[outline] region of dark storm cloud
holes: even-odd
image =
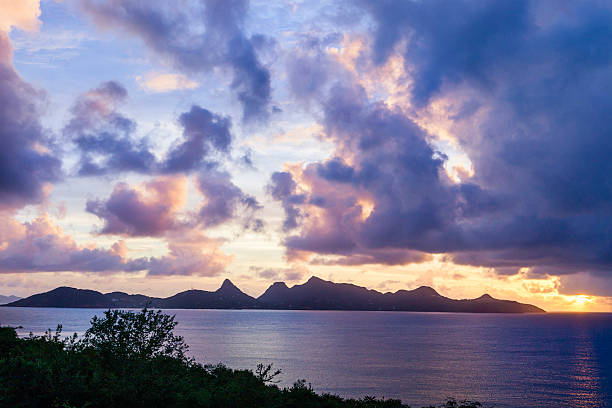
[[[312,55],[301,60],[300,72],[313,72],[315,88],[296,88],[293,92],[317,99],[323,111],[327,138],[336,144],[339,157],[350,151],[350,161],[335,158],[306,166],[296,185],[304,184],[312,197],[324,197],[325,207],[310,208],[310,195],[288,209],[287,220],[295,223],[295,213],[301,214],[293,233],[284,240],[288,251],[342,255],[367,261],[367,254],[390,249],[434,253],[450,253],[456,263],[495,267],[502,273],[514,273],[521,267],[558,274],[586,271],[606,275],[612,270],[612,141],[612,101],[607,90],[612,87],[612,13],[608,4],[593,2],[569,3],[560,11],[554,2],[434,1],[421,2],[389,1],[360,2],[375,22],[371,49],[362,55],[381,65],[398,49],[404,57],[406,69],[415,81],[410,93],[416,110],[427,107],[433,101],[449,97],[456,109],[448,113],[459,145],[471,159],[475,174],[458,184],[447,178],[443,166],[448,158],[431,147],[430,136],[405,113],[368,98],[359,85],[354,84],[341,72],[318,72],[320,65]],[[284,205],[297,187],[290,187],[288,193],[275,195]],[[331,87],[321,81],[334,77],[344,79]],[[372,203],[372,210],[364,212],[363,201]]]
[[[227,154],[232,140],[230,131],[231,125],[231,121],[229,117],[224,117],[215,114],[194,104],[189,111],[180,115],[179,122],[183,128],[183,139],[169,151],[162,166],[162,172],[168,172],[189,171],[201,167],[204,158],[208,156],[214,151]]]
[[[265,119],[269,112],[271,85],[269,70],[258,59],[257,48],[266,46],[270,41],[261,35],[247,36],[244,29],[244,20],[248,10],[248,2],[244,0],[214,0],[202,1],[196,5],[177,4],[160,1],[116,0],[109,1],[81,0],[82,8],[102,27],[121,28],[141,38],[147,46],[163,57],[168,59],[179,69],[186,73],[208,72],[216,67],[230,67],[233,73],[231,86],[242,106],[244,120]]]
[[[609,271],[611,266],[612,230],[612,144],[610,136],[612,100],[604,90],[612,86],[612,44],[612,13],[608,4],[595,2],[569,3],[560,11],[555,2],[456,2],[451,6],[435,1],[409,4],[412,13],[399,14],[400,1],[370,8],[377,24],[376,42],[393,46],[406,39],[405,58],[414,68],[416,82],[413,97],[422,103],[444,94],[443,87],[458,89],[466,87],[478,90],[478,97],[489,111],[479,125],[478,135],[459,134],[461,144],[472,160],[475,171],[474,182],[498,196],[503,192],[510,207],[502,216],[473,227],[467,238],[466,249],[491,248],[494,252],[474,252],[469,256],[457,255],[455,260],[473,264],[512,264],[518,266],[543,266],[556,264],[559,271],[574,270]],[[397,36],[389,36],[387,31],[396,32]],[[447,24],[434,24],[439,19]]]
[[[373,39],[372,58],[377,63],[383,63],[393,52],[397,44],[403,40],[408,40],[404,53],[407,65],[414,69],[414,80],[413,99],[420,103],[427,103],[430,97],[439,91],[445,82],[457,83],[463,81],[468,81],[475,86],[492,86],[494,81],[492,69],[496,64],[510,61],[517,55],[526,39],[525,34],[531,24],[529,13],[529,2],[524,0],[508,1],[482,1],[464,0],[448,2],[438,0],[423,2],[394,0],[382,2],[362,0],[356,2],[364,6],[377,24]]]
[[[64,135],[73,141],[80,155],[78,174],[88,176],[115,173],[135,172],[156,177],[139,187],[132,187],[125,183],[118,183],[108,199],[88,200],[86,210],[100,218],[105,223],[98,233],[128,236],[165,236],[172,231],[186,231],[192,228],[215,226],[238,218],[245,229],[259,231],[263,229],[263,221],[255,217],[255,212],[261,208],[256,199],[246,194],[232,182],[229,173],[222,172],[222,159],[229,158],[232,141],[231,119],[211,112],[194,104],[190,110],[181,114],[178,121],[183,130],[181,137],[158,159],[146,141],[135,136],[136,124],[118,112],[118,105],[126,99],[127,91],[118,83],[110,81],[81,95],[72,108],[72,118],[64,129]],[[187,218],[180,213],[185,200],[186,190],[186,178],[182,175],[198,172],[198,187],[206,200],[199,215]]]
[[[15,71],[11,61],[11,48],[8,37],[0,31],[0,208],[17,208],[27,204],[40,202],[44,197],[44,184],[55,182],[61,178],[61,160],[54,154],[49,138],[39,122],[40,108],[44,98],[42,94],[23,81]]]
[[[217,165],[216,159],[221,155],[228,155],[232,141],[231,126],[231,119],[214,113],[194,104],[190,110],[181,114],[178,121],[183,130],[182,136],[164,155],[163,159],[157,159],[147,139],[138,139],[135,135],[136,123],[119,112],[118,107],[127,97],[127,90],[120,84],[111,80],[79,96],[71,109],[72,117],[64,129],[63,134],[75,144],[80,156],[77,173],[84,176],[93,176],[111,173],[132,172],[147,174],[187,173]]]
[[[205,203],[201,208],[199,214],[205,227],[213,227],[224,223],[235,218],[245,218],[245,226],[259,231],[263,226],[262,221],[253,219],[253,212],[262,208],[254,197],[244,193],[241,189],[232,182],[230,174],[226,172],[211,170],[213,171],[204,171],[199,174],[197,180],[197,186],[205,198]]]
[[[286,232],[298,227],[298,220],[300,217],[300,211],[297,207],[297,205],[304,203],[305,197],[303,194],[297,194],[295,191],[297,186],[291,174],[287,172],[274,172],[267,187],[267,192],[276,200],[281,201],[285,214],[285,218],[283,224],[283,230]]]
[[[354,178],[355,174],[354,168],[346,165],[341,158],[334,158],[322,164],[317,167],[317,171],[318,175],[327,180],[341,182],[349,182]]]
[[[111,172],[131,171],[147,173],[155,167],[155,158],[145,140],[136,140],[133,134],[136,129],[136,123],[117,111],[117,106],[127,98],[127,92],[123,86],[113,81],[109,81],[79,96],[71,110],[72,116],[69,122],[64,129],[64,135],[73,141],[81,154],[78,170],[78,175],[93,176]]]
[[[341,151],[352,151],[354,164],[349,166],[339,157],[306,166],[302,180],[309,186],[310,195],[296,194],[296,183],[290,173],[274,173],[268,192],[282,203],[286,211],[286,225],[297,227],[299,219],[294,215],[309,212],[301,207],[304,203],[324,209],[324,218],[320,214],[314,223],[306,222],[299,235],[290,235],[285,241],[288,250],[353,256],[353,260],[345,263],[356,261],[393,264],[424,259],[424,255],[409,251],[400,252],[386,250],[390,248],[405,248],[418,251],[435,251],[441,244],[441,234],[450,232],[459,201],[459,192],[452,188],[443,171],[444,158],[427,143],[425,132],[403,114],[378,103],[370,103],[359,86],[338,84],[332,88],[323,104],[326,133]],[[364,220],[362,198],[373,201],[375,205],[372,212]],[[474,205],[471,198],[478,194],[473,192],[461,201],[466,213]],[[308,216],[304,215],[300,218],[306,220]]]

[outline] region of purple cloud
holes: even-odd
[[[168,152],[164,162],[161,166],[162,172],[168,173],[182,171],[190,171],[203,166],[204,160],[214,151],[225,154],[227,154],[232,140],[232,136],[230,132],[231,125],[231,121],[229,117],[222,117],[198,106],[194,104],[189,111],[180,115],[179,122],[183,128],[183,140],[177,144]]]
[[[254,218],[254,212],[262,208],[255,198],[245,193],[231,181],[231,176],[226,172],[213,170],[211,171],[204,171],[199,174],[197,180],[197,187],[205,198],[205,202],[198,213],[205,228],[219,225],[235,218],[243,218],[243,224],[248,228],[259,230],[263,227],[263,221]]]
[[[224,271],[227,264],[231,262],[232,257],[224,254],[220,249],[224,240],[209,238],[199,231],[181,231],[175,235],[172,231],[167,234],[169,251],[165,256],[143,258],[128,258],[128,250],[124,241],[118,241],[109,249],[100,248],[93,246],[78,246],[72,237],[68,236],[45,215],[39,217],[30,222],[19,223],[9,217],[0,215],[0,243],[3,248],[0,252],[0,273],[37,272],[67,272],[65,271],[104,273],[133,272],[145,272],[150,276],[173,275],[187,275],[214,276]]]
[[[41,202],[45,196],[44,186],[59,180],[62,176],[61,161],[54,152],[52,141],[48,134],[42,127],[39,120],[41,113],[40,108],[45,96],[23,81],[12,67],[10,42],[7,35],[0,31],[0,192],[0,208],[18,208],[28,204]]]
[[[305,266],[299,265],[294,265],[287,268],[266,268],[251,266],[249,269],[249,271],[255,274],[259,277],[267,280],[284,281],[297,281],[302,279],[306,276],[310,274],[309,270]]]
[[[371,46],[361,57],[382,65],[399,48],[414,83],[411,89],[412,109],[402,110],[370,98],[351,74],[330,63],[321,65],[318,57],[302,58],[299,70],[288,69],[290,77],[301,72],[312,72],[315,89],[294,87],[293,92],[319,102],[327,139],[338,147],[334,158],[305,166],[301,172],[287,175],[295,184],[272,179],[274,196],[286,209],[286,222],[294,227],[284,241],[290,256],[335,255],[337,262],[393,263],[398,251],[413,253],[408,262],[430,253],[449,253],[455,262],[497,268],[500,273],[515,273],[521,266],[561,274],[583,271],[606,275],[612,267],[612,166],[608,127],[612,101],[604,91],[612,85],[611,8],[600,3],[574,3],[566,14],[550,13],[553,3],[527,2],[434,2],[360,2],[375,24]],[[448,158],[432,146],[433,137],[413,120],[435,101],[450,102],[452,130],[460,147],[472,161],[475,175],[456,182],[447,177],[444,166]],[[297,190],[309,192],[297,204],[288,205]],[[321,66],[331,67],[332,73],[318,70]]]
[[[0,272],[8,273],[23,272],[53,272],[68,271],[91,272],[116,272],[123,271],[132,272],[147,269],[147,262],[144,258],[132,260],[126,258],[127,249],[122,241],[117,242],[109,249],[78,246],[70,236],[65,235],[59,227],[55,226],[47,216],[40,216],[32,221],[21,224],[12,219],[2,217],[2,226],[0,230],[0,238],[3,248],[0,252]]]
[[[123,86],[113,81],[103,82],[99,87],[80,95],[71,110],[72,116],[69,122],[64,128],[63,134],[75,143],[81,155],[77,174],[85,176],[93,176],[111,172],[133,171],[138,172],[148,172],[154,170],[156,159],[145,140],[136,140],[133,135],[137,124],[117,111],[117,106],[127,98],[127,92]]]
[[[137,127],[136,123],[119,112],[118,107],[127,97],[127,92],[121,84],[113,81],[108,81],[78,97],[71,110],[72,117],[63,130],[63,135],[74,143],[80,156],[77,173],[83,176],[94,176],[112,173],[131,172],[151,174],[187,173],[217,165],[218,155],[228,155],[232,141],[231,126],[231,119],[214,113],[194,104],[190,109],[179,116],[179,123],[183,129],[182,137],[165,153],[161,160],[156,157],[146,139],[139,139],[134,135]]]
[[[283,223],[283,230],[286,232],[296,228],[301,214],[297,205],[304,203],[305,195],[296,193],[296,189],[297,185],[293,179],[293,176],[288,172],[274,172],[267,187],[267,192],[276,200],[281,201],[285,214],[285,219]]]
[[[171,230],[179,228],[184,224],[179,219],[179,213],[186,199],[187,181],[183,176],[173,178],[158,178],[144,184],[142,189],[133,188],[125,183],[120,183],[116,185],[111,195],[106,201],[100,200],[91,200],[87,202],[86,210],[104,220],[104,225],[98,233],[131,236],[160,236]]]
[[[93,19],[95,23],[103,27],[120,28],[142,39],[147,46],[161,56],[171,61],[174,66],[187,74],[210,71],[216,67],[229,67],[233,73],[231,88],[235,91],[243,109],[243,120],[248,121],[267,118],[269,112],[270,94],[271,90],[269,70],[258,59],[257,48],[271,42],[260,35],[246,36],[244,28],[244,20],[248,10],[248,2],[244,0],[210,0],[180,7],[157,1],[145,2],[134,0],[115,0],[111,1],[81,0],[82,7]]]

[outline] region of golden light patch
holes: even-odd
[[[574,300],[573,301],[576,305],[580,306],[584,306],[588,304],[593,303],[593,298],[592,300],[591,296],[585,295],[576,295],[578,296],[574,296]]]
[[[150,73],[143,76],[137,76],[136,79],[142,88],[148,91],[161,93],[165,92],[169,92],[177,90],[187,90],[194,89],[200,86],[200,84],[180,74],[164,73]]]
[[[370,216],[373,211],[375,207],[375,203],[372,201],[366,199],[360,198],[357,203],[361,208],[361,220],[364,221]]]
[[[357,74],[355,67],[355,62],[365,47],[364,39],[360,36],[345,36],[340,47],[330,47],[326,50],[329,55],[334,57],[344,68],[353,73]]]
[[[39,153],[42,155],[51,153],[50,149],[49,149],[45,146],[44,146],[39,142],[37,141],[32,144],[32,149],[38,153]]]
[[[41,22],[39,19],[41,13],[39,0],[0,0],[0,31],[9,32],[13,26],[28,31],[36,31],[39,29]]]
[[[393,108],[405,109],[411,106],[409,92],[413,82],[405,69],[405,60],[401,52],[397,51],[406,45],[403,41],[396,46],[396,50],[382,65],[368,64],[357,68],[358,59],[367,51],[367,42],[362,36],[354,35],[345,37],[340,47],[330,47],[325,51],[349,72],[353,74],[356,80],[364,89],[370,99],[376,100],[380,99]]]

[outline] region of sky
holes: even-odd
[[[313,1],[179,0],[175,2],[132,0],[0,0],[0,294],[25,296],[63,286],[164,296],[192,288],[215,290],[226,277],[251,296],[258,296],[275,280],[299,285],[312,275],[386,292],[428,285],[451,298],[474,298],[484,294],[531,303],[550,311],[612,311],[612,5],[607,1],[363,0]]]

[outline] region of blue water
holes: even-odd
[[[447,397],[475,399],[498,407],[612,407],[612,314],[566,314],[520,315],[423,313],[388,312],[172,310],[179,323],[177,330],[190,346],[190,354],[202,363],[224,363],[230,367],[254,369],[259,362],[272,363],[283,371],[280,386],[287,386],[304,377],[316,391],[354,397],[369,395],[400,399],[414,406],[440,403]],[[41,333],[61,322],[65,333],[84,333],[93,314],[102,314],[100,309],[0,308],[0,325],[23,325],[20,334]]]

